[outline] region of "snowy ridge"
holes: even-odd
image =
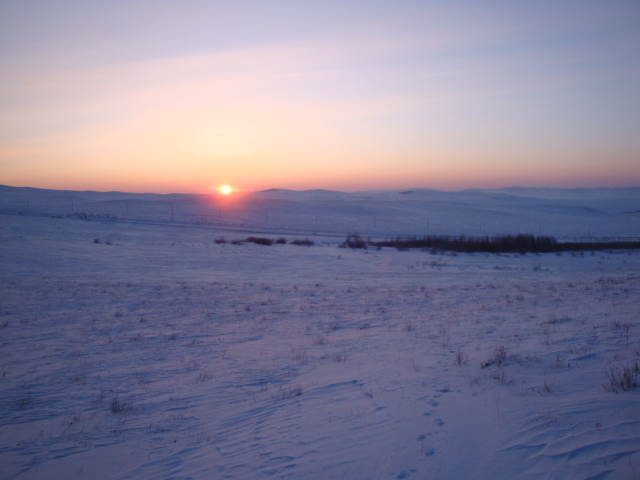
[[[348,193],[324,190],[297,191],[278,189],[230,196],[174,194],[170,195],[57,191],[8,187],[0,187],[0,212],[17,214],[73,216],[81,214],[108,215],[119,221],[194,224],[241,229],[250,232],[279,232],[342,235],[352,232],[378,237],[405,235],[456,235],[476,236],[523,233],[547,235],[568,238],[640,236],[640,216],[632,213],[640,210],[640,188],[563,190],[559,189],[533,189],[471,190],[450,192],[422,189]]]

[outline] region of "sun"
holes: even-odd
[[[218,188],[221,194],[226,195],[230,194],[233,190],[231,186],[228,185],[224,185]]]

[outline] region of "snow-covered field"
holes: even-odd
[[[476,204],[452,193],[448,199],[406,203],[411,195],[449,195],[441,193],[372,193],[369,200],[357,200],[347,194],[267,192],[225,217],[211,207],[210,215],[169,211],[164,197],[118,199],[122,212],[114,218],[85,214],[93,194],[75,192],[74,212],[51,212],[33,199],[27,211],[14,208],[26,199],[11,189],[0,194],[0,477],[28,479],[216,479],[292,478],[301,479],[628,479],[640,478],[640,389],[625,390],[611,382],[640,363],[640,251],[534,255],[434,254],[418,251],[338,249],[348,230],[374,235],[409,232],[419,215],[431,218],[430,233],[436,233],[437,211],[446,211],[451,233],[475,233],[462,227],[472,222],[487,233],[509,233],[520,224],[547,226],[543,234],[578,235],[587,225],[592,236],[639,236],[640,214],[623,213],[640,209],[638,189],[606,191],[591,200],[561,191],[546,192],[546,199],[492,200],[489,192]],[[314,246],[215,243],[215,238],[242,239],[251,232],[272,238],[311,238]],[[364,208],[376,222],[355,228]],[[54,193],[30,192],[31,198],[50,198]],[[321,222],[331,211],[335,221]]]

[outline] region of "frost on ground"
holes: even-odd
[[[159,478],[441,479],[640,478],[640,390],[637,386],[640,357],[640,253],[634,252],[534,255],[435,255],[414,251],[338,249],[338,239],[316,239],[316,246],[215,244],[218,231],[106,222],[3,215],[0,236],[0,477],[30,479],[106,478],[111,479]]]

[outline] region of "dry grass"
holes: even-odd
[[[631,390],[639,387],[638,377],[640,370],[640,364],[636,363],[630,364],[624,366],[616,365],[610,365],[605,370],[606,380],[604,384],[605,390],[615,393]]]

